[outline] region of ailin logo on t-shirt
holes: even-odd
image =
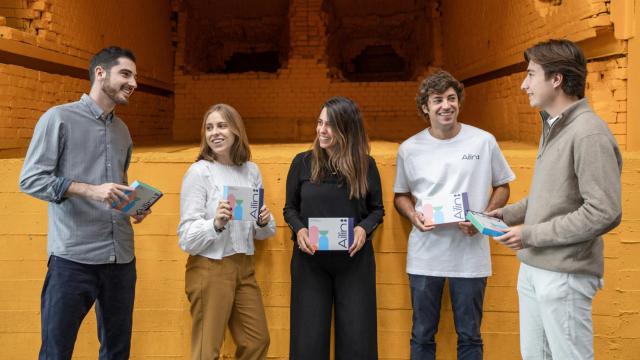
[[[480,155],[478,154],[468,153],[470,154],[463,154],[462,159],[463,160],[480,160]]]

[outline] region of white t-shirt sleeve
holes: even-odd
[[[503,154],[494,138],[492,138],[491,147],[491,160],[492,182],[492,186],[495,187],[508,183],[515,180],[516,176],[511,169]]]
[[[394,193],[410,193],[411,191],[409,184],[407,175],[404,164],[404,154],[402,146],[398,151],[396,162],[396,176],[394,186]]]

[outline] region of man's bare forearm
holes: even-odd
[[[510,187],[508,183],[503,185],[495,187],[491,195],[488,205],[484,211],[489,212],[493,210],[501,208],[506,205],[510,195]]]
[[[412,196],[408,193],[396,193],[394,196],[394,205],[396,209],[401,215],[410,220],[414,217],[415,209],[415,205]]]

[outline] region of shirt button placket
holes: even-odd
[[[113,180],[112,159],[110,151],[111,140],[110,127],[110,120],[105,119],[104,123],[105,129],[105,154],[107,178],[107,182],[114,182]]]
[[[112,165],[112,159],[110,150],[111,146],[111,136],[110,129],[111,121],[108,116],[104,118],[105,134],[105,154],[107,183],[108,182],[114,183],[114,179]],[[113,248],[114,254],[117,253],[117,244],[115,234],[117,230],[116,227],[116,218],[117,214],[113,210],[111,216],[112,229],[111,234],[112,238]],[[109,262],[116,262],[116,255],[109,255]]]

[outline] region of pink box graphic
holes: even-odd
[[[131,191],[125,191],[126,198],[119,202],[112,202],[111,207],[129,215],[138,215],[149,209],[154,204],[163,196],[163,193],[159,190],[149,185],[136,180],[130,186],[135,190]]]
[[[309,240],[312,246],[315,250],[326,251],[338,250],[339,251],[347,251],[353,243],[354,239],[354,231],[353,218],[309,218]]]
[[[458,192],[460,193],[446,194],[423,198],[416,205],[416,210],[422,212],[429,223],[435,225],[462,222],[466,221],[466,213],[469,209],[468,200],[468,196],[466,192]]]
[[[260,213],[260,210],[264,202],[264,188],[257,188],[237,186],[225,186],[223,188],[223,199],[227,200],[230,202],[232,209],[232,220],[247,221],[257,221]]]

